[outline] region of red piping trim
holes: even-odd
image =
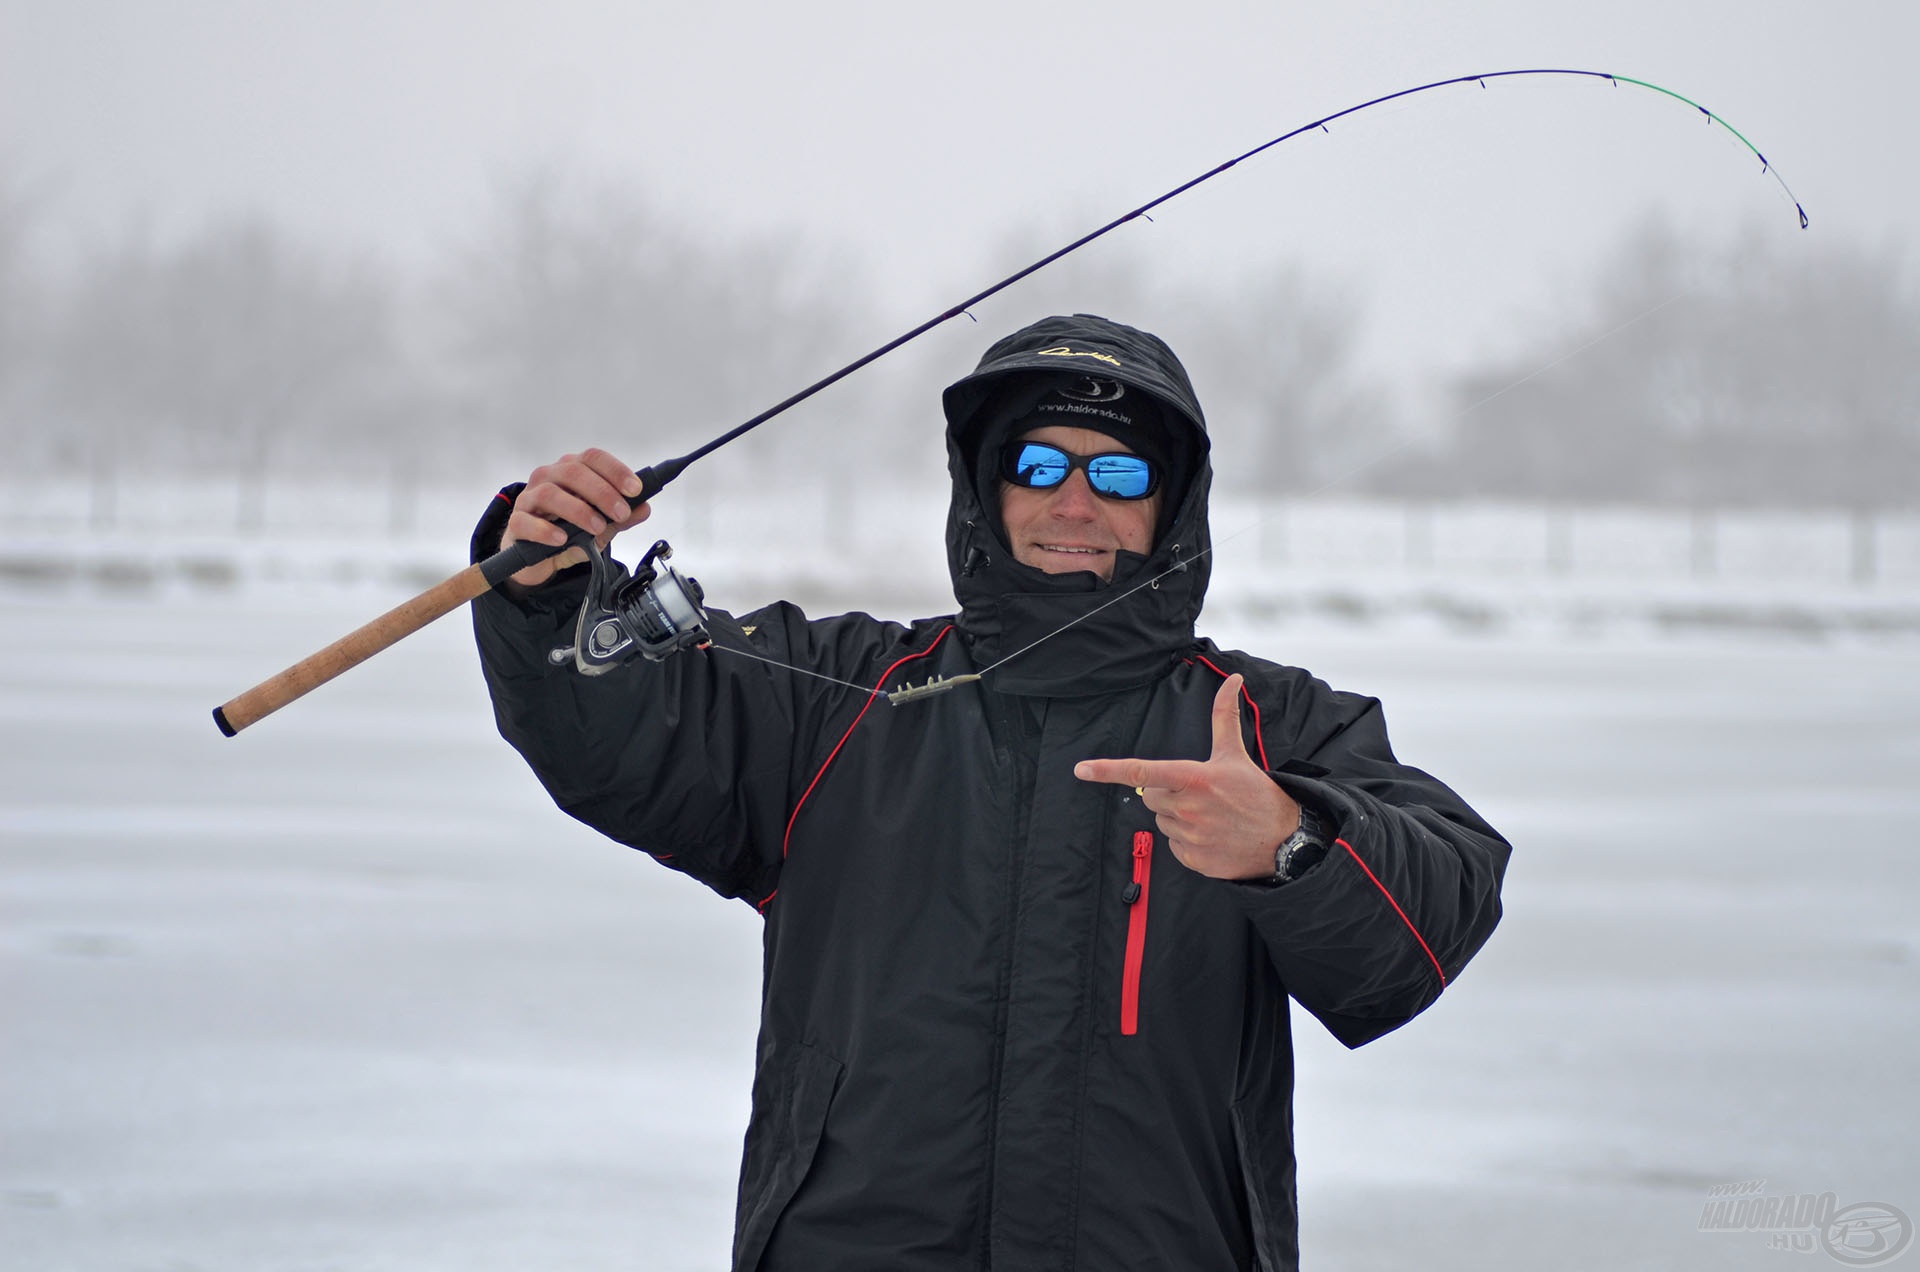
[[[782,859],[786,859],[793,827],[803,806],[867,712],[890,677],[903,664],[931,654],[952,630],[950,625],[941,631],[927,649],[901,657],[883,672],[867,702],[822,764],[791,813],[783,836]],[[756,906],[762,913],[778,892],[777,888]]]
[[[1447,985],[1448,981],[1439,961],[1424,938],[1415,926],[1402,907],[1349,843],[1342,838],[1335,842],[1345,849],[1385,898],[1413,936],[1432,964],[1443,990]]]
[[[1448,985],[1448,979],[1439,961],[1422,935],[1398,902],[1348,842],[1342,839],[1335,842],[1345,849],[1387,901],[1412,935],[1433,966],[1443,990]],[[1243,698],[1253,710],[1262,766],[1269,769],[1260,722],[1259,708],[1247,691],[1243,679],[1242,692]],[[1229,675],[1204,656],[1197,656],[1199,660],[1224,679]]]
[[[495,498],[507,503],[511,506],[514,501],[508,498],[504,491],[500,491],[495,493]]]

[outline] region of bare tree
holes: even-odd
[[[1357,299],[1311,277],[1298,265],[1281,265],[1250,273],[1235,293],[1210,297],[1188,296],[1179,309],[1194,316],[1180,347],[1201,390],[1217,446],[1233,460],[1219,466],[1223,486],[1267,493],[1308,491],[1343,476],[1350,468],[1379,452],[1396,429],[1384,394],[1366,384],[1355,359],[1363,311]]]
[[[844,299],[837,288],[805,288],[793,244],[708,245],[666,221],[633,193],[613,188],[577,193],[533,177],[508,189],[493,227],[459,257],[435,293],[470,414],[495,442],[520,457],[583,445],[594,439],[634,438],[634,462],[675,455],[778,400],[831,367],[830,356],[845,345]],[[775,461],[790,445],[768,430],[743,443],[737,455]]]
[[[384,280],[367,269],[335,262],[291,243],[263,223],[248,222],[212,229],[173,249],[136,234],[85,264],[67,297],[52,340],[50,367],[55,397],[75,428],[61,439],[67,459],[87,465],[102,490],[126,464],[163,472],[234,472],[253,485],[256,500],[243,503],[243,522],[258,524],[258,489],[276,459],[300,462],[304,470],[352,467],[385,435],[392,422],[386,410],[400,380],[391,337],[392,301]]]
[[[1484,402],[1467,413],[1446,451],[1419,468],[1402,465],[1389,480],[1457,493],[1646,500],[1683,503],[1765,503],[1864,507],[1912,505],[1920,483],[1920,299],[1904,280],[1898,253],[1851,250],[1798,241],[1791,252],[1756,234],[1719,246],[1701,245],[1654,224],[1641,229],[1603,264],[1590,310],[1516,359],[1464,378],[1457,390],[1462,404]],[[1528,372],[1571,351],[1564,363],[1529,379]]]
[[[39,409],[33,400],[40,359],[42,290],[30,266],[30,244],[38,222],[38,202],[13,172],[0,167],[0,438],[5,440],[4,451],[16,467],[38,466],[44,461],[44,430],[32,422]]]

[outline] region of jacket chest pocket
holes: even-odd
[[[1121,1034],[1127,1036],[1137,1035],[1139,1027],[1139,999],[1146,944],[1151,884],[1154,835],[1150,831],[1140,830],[1133,833],[1131,858],[1132,874],[1122,893],[1122,898],[1127,907],[1127,928],[1121,987]]]

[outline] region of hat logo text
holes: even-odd
[[[1039,356],[1048,356],[1090,358],[1118,367],[1123,365],[1118,358],[1102,352],[1073,350],[1068,346],[1063,345],[1037,351]]]

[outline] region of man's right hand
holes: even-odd
[[[517,499],[500,541],[502,549],[521,539],[557,547],[565,544],[569,533],[557,523],[563,520],[591,533],[604,551],[615,535],[649,518],[650,505],[632,506],[629,501],[641,494],[641,482],[631,467],[604,450],[591,448],[579,454],[570,454],[534,470]],[[557,559],[549,558],[514,574],[511,583],[528,588],[544,585],[557,569]]]

